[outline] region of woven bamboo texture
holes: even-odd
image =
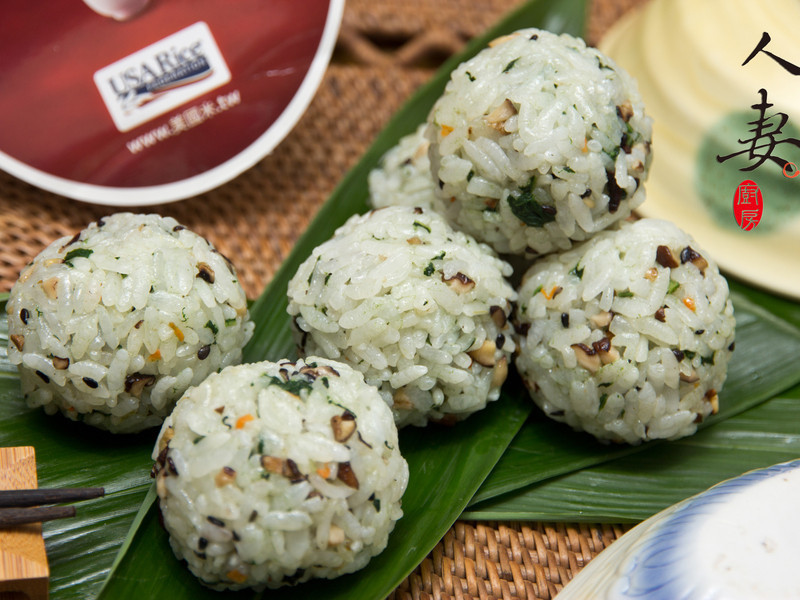
[[[462,49],[465,43],[515,7],[520,0],[348,0],[333,59],[312,103],[293,131],[270,155],[232,181],[212,191],[184,201],[146,208],[153,212],[168,215],[212,241],[226,256],[234,257],[247,297],[256,298],[264,289],[302,231],[348,169],[354,165],[391,116],[446,58]],[[524,523],[481,523],[457,522],[425,560],[390,596],[393,600],[488,599],[551,599],[585,564],[626,531],[627,527],[603,525]],[[36,188],[0,171],[0,292],[9,291],[23,266],[55,238],[75,233],[114,209],[73,201]],[[642,0],[594,0],[590,3],[587,40],[593,44],[622,13]]]

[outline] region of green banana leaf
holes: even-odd
[[[720,395],[720,413],[706,420],[700,427],[704,428],[734,416],[772,397],[800,381],[800,371],[797,367],[797,358],[800,354],[800,330],[760,306],[753,303],[742,293],[735,290],[732,294],[737,325],[736,347],[728,369],[728,378]],[[537,410],[527,422],[470,503],[474,505],[489,499],[566,472],[594,465],[641,451],[639,447],[602,445],[586,434],[576,432],[545,417]],[[494,519],[494,508],[484,516],[478,516],[481,511],[477,506],[470,510],[470,518]],[[775,309],[788,308],[792,303],[775,299],[770,305]],[[673,446],[666,444],[659,452],[668,457]]]
[[[464,514],[462,518],[504,520],[527,519],[547,521],[574,521],[622,523],[640,521],[679,501],[698,493],[719,482],[750,470],[800,458],[800,385],[787,392],[688,438],[655,446],[639,453],[589,469],[574,472],[480,504]]]
[[[105,485],[107,497],[79,504],[77,518],[45,524],[44,531],[52,573],[50,596],[56,600],[70,598],[199,598],[220,596],[201,587],[172,555],[165,532],[159,527],[149,475],[150,458],[155,432],[139,436],[112,436],[26,408],[19,396],[18,380],[4,353],[7,337],[4,324],[0,324],[0,444],[36,446],[41,486]],[[391,536],[389,549],[370,564],[369,570],[331,582],[309,583],[300,588],[268,593],[265,597],[383,598],[424,558],[463,510],[524,421],[532,406],[518,383],[510,382],[501,400],[476,417],[449,429],[412,429],[401,432],[401,448],[410,464],[413,482],[404,498],[404,515]],[[428,110],[443,89],[449,71],[492,38],[521,27],[538,26],[555,31],[582,32],[586,0],[534,1],[525,4],[443,66],[442,71],[416,94],[396,116],[323,207],[263,295],[250,309],[257,323],[255,337],[245,350],[245,360],[275,359],[294,354],[285,311],[285,290],[289,279],[314,246],[326,239],[347,217],[366,208],[366,177],[382,154],[426,117]],[[565,474],[615,457],[596,457],[599,445],[583,437],[578,440],[553,433],[549,441],[540,439],[530,420],[514,442],[514,451],[541,453],[525,467],[531,473],[512,485],[519,486]],[[771,356],[778,337],[787,348],[792,346],[778,333],[792,329],[758,310],[750,311],[752,332],[762,328],[768,332],[749,349],[736,350],[744,363],[761,355]],[[790,367],[778,360],[773,371],[764,371],[764,398],[790,385]],[[738,291],[767,306],[774,298],[741,285]],[[775,313],[799,325],[798,311],[781,304]],[[550,507],[554,513],[563,505],[563,498],[553,497]],[[710,427],[704,433],[713,431],[727,422]],[[636,453],[650,448],[624,449]],[[662,489],[664,499],[672,491]]]

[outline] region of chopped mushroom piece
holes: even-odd
[[[656,280],[658,275],[658,270],[654,267],[652,267],[646,271],[644,277],[646,279],[652,282]]]
[[[418,245],[422,244],[422,240],[419,237],[416,236],[409,238],[406,240],[408,244],[413,245]]]
[[[490,367],[495,365],[495,359],[494,355],[496,350],[496,346],[494,342],[486,339],[479,348],[466,353],[475,361],[484,366]]]
[[[414,406],[407,393],[404,389],[401,388],[395,391],[393,395],[393,404],[392,408],[399,410],[412,410]]]
[[[58,277],[53,277],[39,283],[46,296],[51,299],[57,299],[57,294],[56,287],[58,283]]]
[[[272,456],[262,455],[261,461],[262,468],[267,472],[283,476],[289,479],[292,483],[296,483],[305,479],[305,477],[299,470],[295,462],[291,458],[284,459]]]
[[[696,372],[692,371],[692,373],[688,375],[680,372],[680,380],[687,383],[695,383],[700,379]]]
[[[596,372],[601,367],[601,361],[595,350],[583,344],[573,344],[571,347],[575,353],[578,364],[592,373]]]
[[[22,351],[24,346],[24,336],[20,334],[13,334],[9,336],[9,337],[12,342],[16,348],[20,351]]]
[[[712,410],[712,414],[717,414],[719,411],[719,401],[717,393],[715,389],[711,388],[706,393],[704,396],[705,399],[711,403]]]
[[[491,384],[494,387],[498,387],[502,385],[506,379],[508,374],[508,360],[504,355],[496,364],[493,370]]]
[[[509,99],[505,99],[503,103],[494,109],[485,119],[488,125],[494,129],[501,132],[505,132],[505,122],[511,117],[516,115],[518,111],[511,101]]]
[[[501,307],[496,305],[492,305],[489,310],[490,310],[490,315],[494,323],[501,329],[505,326],[507,321],[507,317],[505,313]]]
[[[606,327],[610,324],[613,319],[614,313],[610,311],[601,311],[593,315],[589,320],[594,326],[598,328],[602,328]]]
[[[354,414],[346,410],[342,415],[337,415],[331,418],[331,425],[334,435],[334,439],[338,442],[342,443],[347,441],[353,434],[355,432],[357,427]]]
[[[126,377],[125,382],[125,391],[136,397],[140,396],[145,386],[151,386],[155,381],[155,375],[150,375],[138,373],[134,373]]]
[[[592,343],[592,347],[595,351],[603,364],[608,364],[620,358],[619,352],[611,344],[609,338],[605,337],[600,340]]]
[[[634,113],[633,108],[629,100],[627,100],[621,104],[617,106],[617,113],[620,118],[626,123],[630,120]]]
[[[328,546],[335,546],[341,544],[345,541],[345,533],[343,529],[335,524],[331,524],[329,528],[328,541]]]
[[[689,246],[688,246],[681,251],[680,258],[682,263],[690,262],[696,266],[700,271],[702,275],[708,266],[707,260]]]
[[[662,266],[666,268],[673,268],[678,267],[680,263],[676,259],[669,247],[664,245],[659,245],[657,248],[656,257],[656,261]]]
[[[199,262],[197,266],[198,270],[196,277],[200,278],[207,282],[207,283],[212,284],[215,282],[215,272],[207,263],[203,262]]]
[[[232,468],[228,466],[224,466],[217,474],[215,477],[215,483],[217,487],[222,487],[231,484],[235,482],[236,471]]]
[[[494,47],[502,44],[518,36],[520,34],[517,32],[514,33],[498,37],[489,42],[488,45],[490,47]]]
[[[359,482],[349,462],[343,462],[338,464],[337,478],[347,485],[347,486],[355,489],[359,489]]]
[[[54,367],[58,370],[64,370],[68,368],[70,362],[68,358],[63,358],[54,356],[52,360]]]
[[[453,277],[446,278],[442,274],[442,281],[446,283],[450,288],[459,293],[465,293],[471,291],[475,286],[475,282],[467,276],[460,272],[457,272]]]
[[[174,436],[174,430],[172,427],[168,427],[160,438],[159,441],[159,453],[163,452],[168,446],[170,441]]]

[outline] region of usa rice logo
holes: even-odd
[[[757,227],[761,219],[763,211],[763,203],[762,192],[756,183],[751,180],[744,180],[739,184],[734,195],[733,206],[733,210],[736,221],[739,227],[745,231],[752,231]]]

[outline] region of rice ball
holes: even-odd
[[[491,42],[487,48],[452,71],[449,83],[428,117],[431,170],[450,222],[502,253],[536,255],[570,248],[574,241],[585,240],[615,222],[625,219],[644,199],[643,185],[650,163],[651,122],[633,79],[610,59],[578,38],[526,28]]]
[[[368,178],[370,205],[375,208],[397,205],[438,209],[441,202],[436,193],[434,182],[431,173],[428,151],[429,143],[425,136],[427,124],[422,122],[413,133],[405,136],[381,158],[379,166],[371,171]]]
[[[541,259],[525,274],[519,296],[517,327],[521,339],[516,365],[534,401],[549,417],[590,433],[600,440],[623,441],[632,444],[659,438],[674,439],[694,433],[698,423],[719,409],[718,395],[726,378],[728,362],[734,347],[735,320],[726,282],[714,262],[690,236],[671,223],[654,219],[643,219],[603,233],[569,251]]]
[[[344,361],[361,371],[369,384],[376,386],[393,411],[398,426],[426,424],[429,420],[453,422],[464,418],[498,398],[514,347],[513,330],[508,318],[516,293],[503,277],[510,275],[512,269],[488,248],[465,234],[452,230],[443,217],[429,209],[394,206],[352,217],[302,264],[288,286],[289,310],[300,355],[317,354]]]
[[[9,360],[18,366],[24,395],[30,407],[42,407],[50,415],[60,411],[69,418],[115,432],[129,433],[160,425],[184,391],[219,369],[241,361],[242,349],[253,333],[245,296],[232,264],[207,241],[166,216],[120,213],[100,219],[72,238],[65,237],[50,244],[23,271],[11,291],[7,306],[10,339]]]
[[[153,456],[160,510],[175,553],[203,583],[215,589],[272,588],[316,578],[331,578],[358,570],[386,547],[390,532],[402,514],[401,499],[408,481],[408,467],[398,448],[397,430],[390,411],[373,387],[366,385],[361,374],[345,365],[313,356],[305,361],[266,362],[229,367],[186,392],[163,425]]]

